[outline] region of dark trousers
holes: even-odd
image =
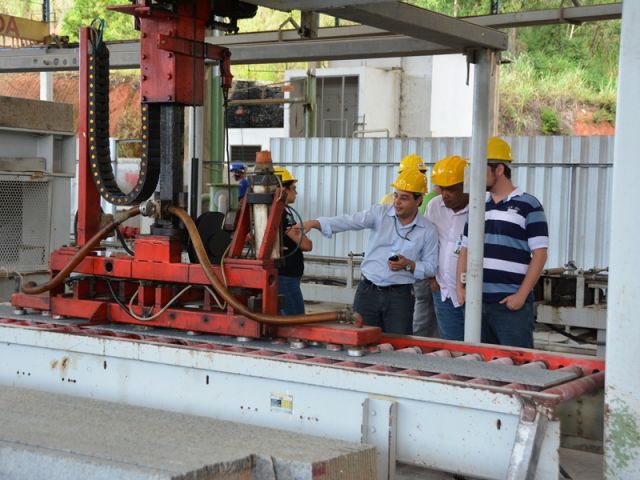
[[[355,296],[353,307],[354,311],[362,316],[365,325],[381,327],[383,332],[388,333],[411,335],[413,328],[414,298],[411,284],[383,288],[361,281],[358,285]]]
[[[482,319],[481,342],[487,343],[527,348],[533,348],[533,331],[534,327],[533,310],[533,301],[527,301],[521,309],[514,311],[507,309],[507,307],[498,303],[483,303],[482,312]]]
[[[278,293],[285,296],[285,304],[281,309],[281,315],[296,315],[305,314],[305,309],[303,296],[301,290],[301,277],[290,277],[279,275],[278,278]]]
[[[414,288],[415,301],[413,323],[413,335],[435,338],[441,338],[436,317],[431,289],[430,279],[424,279],[414,283],[413,290]]]

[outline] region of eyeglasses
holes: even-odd
[[[397,199],[401,201],[401,202],[405,202],[410,200],[414,198],[412,195],[404,194],[399,194],[396,192],[394,192],[393,195],[394,200]]]

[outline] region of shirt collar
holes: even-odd
[[[451,209],[448,208],[444,203],[444,201],[441,195],[437,197],[437,201],[438,201],[437,206],[438,206],[447,210],[451,210],[452,214],[455,215],[460,215],[468,213],[469,208],[469,204],[468,204],[462,209],[457,212],[455,212]],[[436,199],[435,199],[431,201],[435,201]]]
[[[516,189],[509,194],[506,198],[507,200],[511,200],[514,197],[523,195],[524,192],[523,191],[520,187],[516,187]]]
[[[523,190],[519,187],[516,187],[514,190],[501,200],[501,202],[505,201],[509,201],[513,198],[517,196],[520,196],[524,194]],[[492,198],[490,192],[486,192],[485,200],[485,204],[486,203],[493,199]]]

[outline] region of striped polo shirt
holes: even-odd
[[[486,198],[484,259],[483,263],[483,301],[489,303],[498,302],[507,296],[517,292],[526,274],[533,250],[549,247],[548,226],[542,204],[533,196],[524,192],[517,187],[513,192],[496,204],[488,192]],[[468,247],[468,223],[464,227],[462,246]],[[529,298],[533,299],[532,292]]]

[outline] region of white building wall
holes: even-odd
[[[364,116],[364,130],[372,133],[363,133],[367,137],[371,136],[380,137],[388,136],[393,138],[399,135],[399,105],[398,98],[400,71],[393,69],[384,70],[375,68],[365,68],[360,76],[359,87],[359,117]]]
[[[466,57],[462,55],[442,55],[431,57],[433,61],[432,86],[430,94],[430,103],[431,133],[425,136],[440,137],[466,137],[471,136],[472,126],[473,93],[473,65],[470,66],[469,81],[467,86],[467,70]]]
[[[328,63],[328,68],[316,69],[316,77],[357,76],[359,80],[358,95],[358,118],[365,120],[364,130],[376,130],[364,136],[371,137],[462,137],[471,136],[473,97],[473,64],[470,69],[468,86],[466,57],[461,55],[417,56],[416,57],[334,61]],[[266,150],[269,146],[269,138],[288,138],[290,130],[289,106],[285,105],[284,128],[264,129],[229,129],[229,145],[260,145]],[[287,70],[285,74],[285,81],[307,77],[307,70]]]
[[[401,59],[401,65],[402,71],[399,88],[400,116],[400,137],[432,137],[431,128],[432,121],[429,98],[432,87],[433,61],[434,57],[428,56],[426,57],[409,57]]]
[[[399,110],[398,105],[398,90],[399,68],[390,62],[382,68],[358,65],[365,61],[349,61],[347,62],[332,62],[333,66],[328,68],[316,69],[315,74],[317,78],[342,77],[358,77],[358,109],[357,116],[360,120],[364,115],[366,130],[377,130],[370,134],[364,134],[368,137],[372,136],[381,137],[387,136],[394,137],[398,135]],[[285,81],[307,77],[307,72],[303,70],[290,70],[285,73]],[[288,105],[285,105],[285,131],[290,132]],[[396,63],[400,59],[395,59]]]
[[[229,128],[229,145],[234,146],[247,146],[260,145],[262,150],[266,150],[269,149],[271,138],[282,138],[288,136],[288,130],[285,121],[285,127],[281,128]],[[287,114],[285,111],[285,119]]]
[[[473,64],[469,73],[469,85],[467,85],[467,67],[465,55],[450,55],[425,56],[397,58],[337,61],[329,62],[329,70],[343,70],[349,68],[365,68],[368,76],[364,78],[367,86],[361,90],[361,104],[368,109],[358,113],[366,115],[367,129],[386,128],[378,125],[389,124],[391,117],[383,121],[376,117],[394,110],[399,123],[392,131],[391,136],[406,137],[462,137],[471,135],[473,99]],[[378,88],[373,84],[380,79],[380,75],[373,75],[373,71],[392,73],[396,75],[395,99],[391,96],[395,90],[380,91],[390,83],[382,81]],[[376,108],[368,106],[381,104],[376,115]],[[381,133],[373,136],[385,136]]]

